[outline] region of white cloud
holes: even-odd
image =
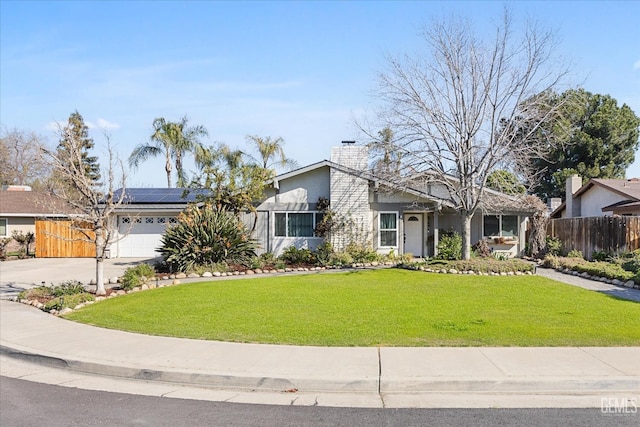
[[[634,64],[633,68],[635,69],[633,70],[640,70],[640,60],[637,60]]]
[[[113,129],[119,129],[120,125],[116,123],[109,122],[108,120],[102,118],[98,118],[97,123],[95,123],[88,121],[85,122],[86,126],[90,129],[100,129],[104,130]]]
[[[57,132],[61,130],[66,124],[66,122],[50,121],[45,127],[48,131]]]
[[[98,118],[97,125],[98,128],[105,129],[119,129],[120,127],[121,126],[117,123],[113,123],[101,118]]]

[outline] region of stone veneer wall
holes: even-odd
[[[330,174],[330,207],[336,213],[338,218],[344,225],[331,235],[331,242],[335,250],[342,250],[350,243],[354,243],[371,246],[372,242],[372,215],[369,203],[369,185],[368,180],[336,170],[332,168]],[[368,167],[368,147],[351,145],[344,145],[331,148],[331,161],[358,171],[366,171]]]

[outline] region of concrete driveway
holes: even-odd
[[[22,290],[43,284],[47,285],[60,283],[69,280],[76,280],[88,285],[96,276],[96,261],[92,258],[34,258],[30,259],[5,261],[0,262],[0,298],[8,298],[17,294]],[[153,264],[159,258],[121,258],[119,259],[107,259],[104,263],[104,276],[106,282],[109,278],[121,276],[127,268],[145,262]]]

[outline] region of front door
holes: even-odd
[[[405,214],[404,229],[405,240],[404,249],[404,253],[410,253],[417,257],[423,257],[423,214]]]

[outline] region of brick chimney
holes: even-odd
[[[581,210],[580,199],[574,198],[574,194],[582,187],[582,179],[579,175],[575,174],[566,179],[566,217],[570,218],[577,217],[581,217]]]

